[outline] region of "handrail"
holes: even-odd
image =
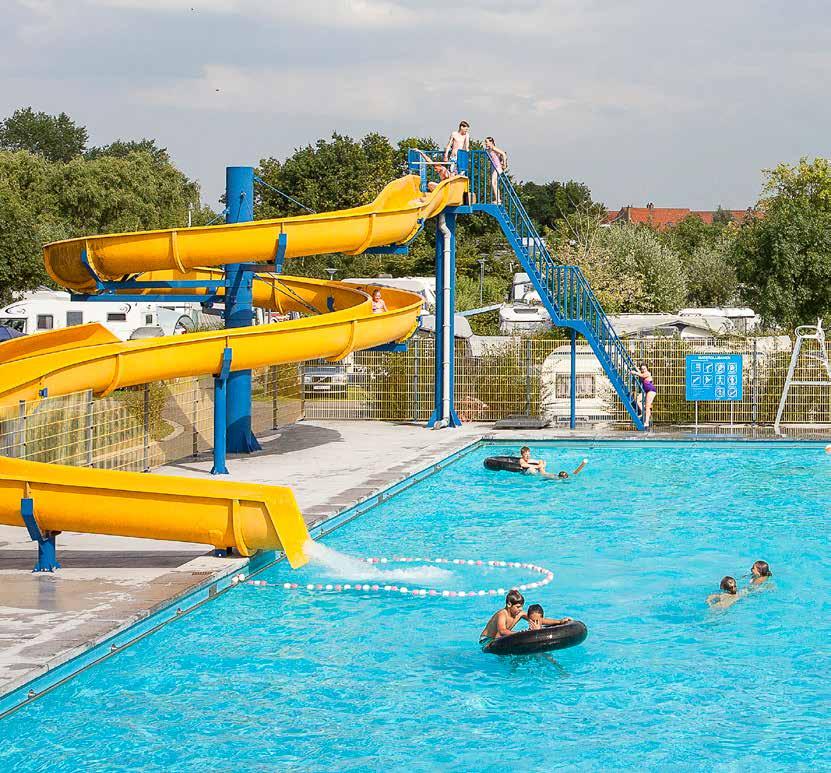
[[[491,179],[494,168],[488,153],[482,149],[470,152],[468,172],[472,203],[496,206],[516,240],[542,285],[562,322],[581,322],[596,339],[598,353],[615,372],[631,398],[644,390],[642,384],[634,375],[634,362],[628,350],[616,333],[581,269],[576,266],[566,266],[556,263],[532,221],[509,177],[500,173],[497,178],[498,204],[494,197]]]

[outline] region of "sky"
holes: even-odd
[[[335,131],[357,137],[375,131],[391,137],[431,136],[443,142],[460,120],[467,120],[476,139],[492,134],[509,155],[512,174],[519,180],[579,179],[611,209],[626,205],[742,209],[758,200],[764,169],[802,157],[831,156],[831,3],[806,0],[733,0],[686,2],[557,0],[97,0],[0,0],[0,117],[26,105],[52,114],[64,111],[89,130],[91,145],[152,136],[189,176],[200,181],[205,202],[216,207],[227,165],[256,165],[261,158],[280,157]]]

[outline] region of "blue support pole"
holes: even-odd
[[[53,572],[61,566],[57,560],[56,551],[56,532],[42,532],[36,520],[34,513],[34,503],[32,498],[27,496],[21,499],[20,511],[22,518],[32,540],[38,542],[38,559],[32,571],[37,572]]]
[[[570,383],[570,429],[575,429],[576,425],[576,393],[577,389],[576,384],[576,341],[577,335],[576,330],[571,329],[571,339],[570,360],[571,364]]]
[[[214,422],[213,465],[211,471],[211,475],[229,474],[226,462],[226,434],[227,412],[227,386],[232,358],[232,350],[226,347],[223,352],[222,361],[219,373],[214,378],[215,397],[214,402]]]
[[[251,370],[232,372],[227,379],[225,424],[227,451],[234,453],[249,453],[262,448],[251,431]],[[251,326],[253,318],[253,273],[240,266],[229,263],[226,267],[225,288],[225,328],[233,328]],[[226,223],[246,222],[253,220],[253,199],[254,169],[250,167],[226,167]]]
[[[449,253],[445,256],[445,236],[437,224],[435,253],[436,265],[436,288],[435,361],[434,410],[427,425],[434,428],[445,427],[460,427],[461,422],[455,410],[454,345],[455,285],[456,214],[446,209],[444,216],[444,222],[449,231]],[[445,292],[449,284],[449,293]]]

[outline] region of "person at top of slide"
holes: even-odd
[[[480,635],[479,643],[484,646],[495,639],[512,634],[515,625],[522,619],[527,619],[527,615],[523,612],[524,598],[519,590],[513,589],[507,593],[504,607],[493,614]]]
[[[460,122],[458,130],[452,132],[444,151],[444,162],[451,161],[449,172],[457,175],[458,171],[456,164],[457,155],[460,150],[468,151],[470,147],[469,126],[467,121]]]
[[[385,302],[382,297],[380,289],[375,289],[372,294],[372,313],[382,313],[388,310]]]
[[[652,375],[645,362],[640,362],[637,369],[631,372],[640,379],[644,390],[643,395],[638,394],[637,399],[637,404],[639,411],[643,412],[644,418],[644,426],[648,429],[651,425],[652,406],[657,394],[657,390],[654,384]]]
[[[498,186],[498,179],[500,174],[507,170],[507,156],[506,152],[495,145],[495,139],[490,136],[485,138],[484,146],[490,160],[492,168],[491,177],[491,185],[494,203],[501,204]]]

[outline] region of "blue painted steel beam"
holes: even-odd
[[[402,245],[390,245],[367,248],[364,252],[365,254],[378,255],[409,255],[409,247],[407,243]]]
[[[56,533],[52,532],[43,533],[37,523],[34,512],[34,503],[32,497],[25,497],[21,499],[20,509],[21,515],[31,539],[38,543],[38,559],[32,571],[37,572],[52,572],[61,567],[56,555]]]
[[[223,351],[222,359],[219,372],[214,379],[215,394],[214,405],[214,424],[213,465],[211,471],[211,475],[229,474],[226,462],[226,437],[227,385],[232,359],[232,350],[226,347]]]
[[[227,381],[226,430],[227,451],[234,453],[250,453],[261,448],[251,429],[251,370],[241,370],[230,374]],[[249,327],[253,320],[253,274],[238,265],[230,264],[225,267],[225,328]],[[254,182],[254,171],[252,167],[226,167],[226,203],[228,210],[226,223],[247,222],[253,220]]]
[[[367,349],[366,351],[381,352],[387,352],[402,353],[407,351],[408,347],[407,343],[388,343]]]
[[[92,302],[122,302],[139,303],[143,302],[152,303],[185,303],[189,302],[198,303],[213,303],[222,298],[214,293],[170,294],[140,294],[105,293],[96,295],[70,294],[71,301]]]
[[[577,336],[576,331],[572,328],[571,333],[570,365],[571,363],[570,376],[570,428],[575,430],[576,424],[576,393],[577,389],[576,368],[576,340]]]

